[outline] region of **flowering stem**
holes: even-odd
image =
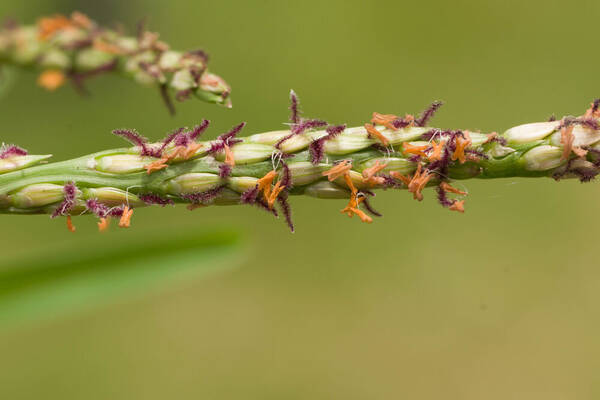
[[[276,202],[292,227],[287,195],[307,195],[319,198],[350,198],[349,206],[342,211],[350,216],[357,215],[365,222],[372,220],[362,211],[361,207],[377,215],[368,202],[375,189],[408,189],[418,201],[423,198],[422,189],[435,185],[439,202],[449,209],[462,212],[466,193],[452,186],[450,181],[475,178],[486,179],[509,177],[577,177],[584,183],[594,178],[600,167],[600,138],[598,102],[594,102],[585,116],[517,126],[501,134],[438,129],[416,125],[415,119],[409,116],[402,118],[374,113],[371,127],[328,126],[325,130],[312,129],[310,124],[296,116],[290,130],[274,131],[236,138],[244,123],[211,141],[197,142],[196,138],[207,128],[208,120],[191,130],[179,129],[161,143],[151,144],[134,131],[120,130],[114,132],[134,142],[136,147],[109,150],[66,161],[43,164],[48,156],[25,155],[20,148],[6,147],[0,153],[0,213],[71,215],[92,213],[102,218],[119,217],[132,208],[153,204],[187,203],[194,207],[246,203],[260,206],[277,215]],[[394,127],[409,122],[402,128]],[[377,135],[370,134],[375,128]]]
[[[158,34],[141,29],[135,37],[125,35],[118,31],[101,27],[81,13],[75,12],[68,18],[61,15],[40,18],[36,25],[27,26],[8,21],[0,31],[0,66],[9,65],[41,71],[37,84],[49,90],[55,90],[69,80],[80,93],[86,94],[85,80],[104,73],[117,73],[144,85],[157,87],[169,110],[174,112],[171,96],[174,95],[177,100],[182,101],[193,96],[205,101],[231,107],[230,88],[222,78],[208,71],[208,56],[201,50],[182,52],[171,50],[167,44],[159,40]]]

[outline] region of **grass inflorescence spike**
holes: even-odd
[[[13,22],[0,28],[0,65],[7,64],[39,71],[38,85],[53,92],[69,81],[80,94],[87,95],[86,83],[94,77],[105,74],[121,74],[143,85],[156,87],[170,113],[175,113],[172,97],[181,102],[194,96],[204,101],[231,107],[230,86],[221,78],[208,70],[208,57],[203,50],[177,51],[159,39],[159,35],[142,27],[135,36],[129,36],[119,31],[102,27],[82,13],[74,12],[69,16],[57,14],[39,18],[35,25],[23,25]]]
[[[304,119],[300,114],[298,96],[291,92],[290,129],[239,136],[246,123],[239,123],[213,140],[200,140],[210,125],[207,119],[192,128],[179,128],[169,132],[163,140],[153,143],[134,130],[122,129],[113,132],[133,143],[133,147],[109,150],[62,162],[43,164],[48,156],[31,155],[16,145],[4,145],[0,151],[0,212],[16,214],[48,214],[54,217],[67,217],[67,227],[74,232],[71,216],[90,214],[97,216],[99,229],[108,230],[111,218],[119,219],[119,227],[129,227],[133,210],[142,206],[187,204],[190,209],[207,206],[244,204],[259,207],[276,216],[281,216],[293,232],[290,196],[305,195],[322,199],[344,199],[348,202],[342,213],[368,223],[382,215],[370,204],[377,190],[407,190],[418,202],[428,196],[427,188],[434,187],[438,204],[451,211],[464,213],[467,193],[456,181],[475,178],[533,177],[576,178],[583,182],[593,181],[600,171],[600,101],[595,100],[581,116],[567,116],[557,120],[520,125],[501,133],[485,133],[464,129],[442,129],[425,126],[442,103],[436,101],[416,118],[407,113],[403,117],[375,112],[358,127],[329,123],[319,119]]]

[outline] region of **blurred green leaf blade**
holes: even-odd
[[[197,279],[219,271],[234,267],[239,259],[239,236],[232,232],[220,231],[214,232],[188,233],[183,237],[150,239],[143,243],[125,244],[106,252],[71,252],[29,262],[16,262],[8,268],[0,271],[0,327],[13,324],[47,319],[91,308],[100,305],[155,292],[186,280]]]

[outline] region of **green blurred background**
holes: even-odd
[[[203,279],[190,279],[164,290],[56,318],[5,329],[0,333],[0,398],[7,399],[333,399],[591,399],[600,398],[600,320],[600,272],[596,262],[600,187],[544,178],[465,182],[470,192],[464,216],[440,208],[431,190],[421,204],[403,192],[382,192],[374,203],[386,216],[369,226],[339,214],[345,202],[292,198],[297,232],[290,235],[283,222],[249,207],[217,207],[189,212],[183,207],[138,209],[131,229],[98,235],[93,218],[78,218],[76,236],[66,230],[63,222],[41,217],[2,216],[0,238],[3,269],[19,268],[20,259],[63,253],[80,258],[92,251],[107,252],[116,245],[136,246],[150,235],[191,235],[217,228],[241,231],[244,243],[238,267]],[[362,124],[374,110],[387,113],[416,113],[437,98],[447,102],[434,121],[435,126],[501,131],[516,124],[547,119],[550,114],[580,114],[599,93],[597,44],[600,4],[596,1],[407,1],[88,1],[2,1],[0,15],[32,23],[39,15],[79,10],[106,24],[119,21],[132,30],[141,17],[149,17],[149,26],[176,49],[204,48],[212,55],[211,68],[233,85],[233,111],[193,101],[178,105],[177,117],[169,117],[156,92],[110,76],[89,82],[93,97],[81,100],[69,87],[51,95],[36,87],[34,73],[22,73],[11,92],[0,101],[1,138],[37,153],[53,153],[58,160],[123,145],[109,130],[133,126],[149,137],[160,138],[167,130],[208,118],[212,120],[211,138],[241,120],[249,122],[245,134],[280,128],[287,117],[287,97],[290,87],[299,92],[306,115],[352,125]]]

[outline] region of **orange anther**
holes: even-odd
[[[372,218],[367,215],[361,210],[358,207],[360,203],[364,200],[364,197],[358,198],[358,191],[354,185],[352,181],[348,172],[343,175],[347,185],[351,190],[351,196],[348,205],[343,209],[339,212],[344,213],[351,217],[354,215],[358,215],[363,222],[370,223],[372,222]]]
[[[408,186],[412,178],[405,176],[397,171],[391,171],[390,174],[393,178],[401,180],[404,184]]]
[[[107,218],[105,217],[100,219],[98,223],[98,227],[100,232],[103,232],[107,230],[109,226],[110,220]]]
[[[446,192],[448,192],[461,195],[467,195],[467,193],[453,187],[449,184],[446,182],[442,182],[440,185],[441,189],[445,191]]]
[[[281,191],[286,188],[282,185],[281,181],[278,181],[275,185],[267,199],[268,206],[272,209],[275,201],[281,192]]]
[[[70,29],[75,27],[72,21],[68,18],[63,15],[57,15],[50,17],[44,17],[39,19],[37,24],[38,28],[38,35],[39,39],[43,40],[47,40],[57,32],[61,30]]]
[[[369,184],[371,187],[380,185],[384,185],[385,183],[386,182],[384,177],[377,176],[373,176],[368,180],[364,181],[364,182]]]
[[[59,70],[46,70],[40,74],[37,81],[38,85],[47,90],[52,91],[56,90],[64,84],[66,79],[64,73]]]
[[[147,174],[150,174],[156,171],[158,171],[168,167],[167,162],[171,159],[168,157],[163,157],[144,166],[147,172]]]
[[[351,217],[356,214],[360,218],[362,222],[369,223],[373,222],[372,218],[365,214],[363,211],[356,207],[352,207],[348,206],[342,210],[341,211],[341,212],[346,214],[350,217]]]
[[[456,211],[462,213],[464,213],[464,200],[459,200],[461,201],[454,201],[454,202],[451,206],[450,204],[449,210]]]
[[[374,178],[376,173],[380,172],[382,170],[388,165],[387,163],[383,164],[380,164],[379,160],[376,160],[375,164],[372,166],[363,170],[362,173],[363,181],[365,182],[369,182]]]
[[[327,176],[329,181],[333,181],[343,175],[347,173],[351,170],[352,166],[351,160],[343,160],[335,165],[327,171],[322,172],[322,176]]]
[[[403,152],[405,153],[418,155],[423,157],[427,157],[427,155],[425,152],[428,148],[430,146],[426,145],[412,145],[406,142],[405,142],[401,145],[403,145]]]
[[[71,232],[75,232],[76,230],[75,226],[72,224],[72,220],[71,215],[67,215],[67,229]]]
[[[364,126],[370,136],[372,136],[378,139],[384,146],[388,146],[390,144],[389,143],[388,139],[371,124],[365,124]]]
[[[451,157],[452,161],[457,160],[462,164],[467,161],[467,157],[465,153],[466,148],[472,143],[468,131],[463,132],[464,137],[458,136],[456,139],[456,148]]]
[[[373,111],[373,115],[371,121],[374,124],[378,125],[382,125],[389,129],[393,130],[397,130],[392,123],[394,121],[398,119],[399,118],[395,115],[389,114],[381,114]]]
[[[177,146],[168,153],[163,155],[160,159],[154,161],[144,166],[148,174],[150,174],[155,171],[161,170],[168,167],[167,163],[179,157],[184,160],[187,160],[191,158],[196,154],[197,150],[203,146],[202,144],[193,142],[186,146]]]
[[[280,180],[278,181],[272,189],[272,184],[274,180],[278,175],[278,174],[274,169],[264,176],[258,180],[257,185],[259,191],[262,191],[265,202],[267,202],[268,206],[272,209],[275,201],[279,195],[285,188]]]
[[[398,116],[390,114],[381,114],[374,111],[371,121],[374,124],[378,125],[382,125],[391,130],[398,130],[398,127],[394,126],[393,122],[400,119]],[[404,120],[410,124],[407,126],[414,126],[415,117],[409,114],[405,114]]]
[[[179,157],[185,159],[186,147],[184,146],[177,146],[171,150],[168,154],[163,155],[162,159],[164,159],[166,163],[167,162],[171,161]]]
[[[235,166],[235,161],[233,153],[231,150],[231,149],[226,143],[224,146],[225,156],[226,154],[225,163],[226,164],[232,167]]]
[[[442,152],[444,148],[445,142],[446,141],[442,141],[438,142],[432,141],[431,144],[431,150],[429,156],[428,154],[428,159],[431,161],[437,161],[441,159],[442,157]]]
[[[202,143],[192,142],[185,149],[185,151],[183,155],[183,158],[187,160],[193,157],[199,149],[203,147]]]
[[[264,190],[270,186],[277,175],[277,173],[274,169],[265,175],[257,181],[259,191],[260,190]]]
[[[360,218],[362,222],[368,223],[372,223],[373,219],[369,216],[367,215],[361,210],[357,208],[355,208],[351,210],[354,213]]]
[[[258,186],[258,190],[263,192],[263,194],[264,200],[268,202],[271,195],[271,187],[273,180],[277,177],[277,173],[274,169],[258,180],[257,184]]]
[[[120,219],[118,226],[122,228],[129,228],[130,226],[130,221],[133,213],[133,209],[129,209],[129,207],[125,206],[123,210],[123,213]]]
[[[344,179],[346,183],[346,184],[351,191],[353,196],[356,196],[358,192],[358,191],[354,184],[353,183],[349,173],[347,171],[344,175]]]
[[[422,191],[433,176],[428,170],[422,172],[422,166],[423,165],[419,164],[417,170],[413,176],[412,179],[408,185],[408,191],[413,193],[413,198],[421,202],[423,199]]]

